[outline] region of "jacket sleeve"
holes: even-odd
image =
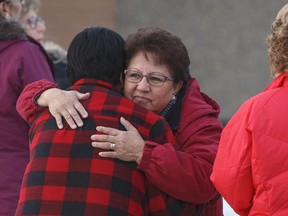
[[[222,124],[217,118],[207,115],[206,115],[201,118],[194,120],[187,125],[184,130],[176,133],[176,140],[180,149],[174,149],[172,143],[166,143],[162,145],[148,141],[146,143],[141,161],[139,165],[139,169],[143,170],[150,181],[156,186],[171,196],[180,200],[197,204],[198,203],[206,203],[216,195],[217,191],[210,180],[210,176],[212,171],[212,167],[215,157],[222,129]]]
[[[220,193],[234,210],[236,212],[241,215],[247,215],[252,205],[252,200],[254,192],[251,164],[252,141],[251,132],[249,129],[249,118],[251,110],[251,101],[244,104],[232,118],[224,129],[221,138],[218,151],[214,165],[211,179]]]
[[[31,116],[41,109],[41,107],[37,106],[34,102],[37,96],[41,94],[44,91],[50,88],[54,88],[58,85],[53,82],[46,80],[38,80],[40,81],[33,82],[26,86],[20,95],[18,99],[16,104],[16,108],[18,112],[24,120],[28,121]]]

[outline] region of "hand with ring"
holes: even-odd
[[[96,134],[91,136],[92,141],[92,146],[96,148],[101,148],[99,149],[107,150],[99,153],[101,157],[113,158],[117,158],[124,161],[134,161],[139,164],[142,157],[145,142],[135,127],[129,122],[122,117],[120,119],[121,124],[127,129],[127,131],[123,131],[113,128],[101,126],[97,126],[96,130],[102,133],[100,134]],[[108,147],[107,145],[108,142]]]

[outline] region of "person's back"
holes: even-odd
[[[141,133],[144,139],[149,138],[162,143],[166,142],[163,132],[165,124],[160,117],[124,98],[112,88],[109,83],[96,80],[79,80],[71,89],[86,92],[91,92],[90,98],[82,102],[90,116],[84,120],[84,126],[73,130],[66,124],[62,130],[58,130],[53,116],[46,111],[36,116],[32,124],[30,135],[31,139],[31,159],[23,181],[26,186],[22,190],[17,215],[33,214],[74,215],[115,215],[146,215],[143,211],[146,207],[144,177],[143,173],[137,169],[137,163],[123,162],[117,159],[112,160],[103,158],[98,155],[99,151],[91,146],[90,136],[94,133],[97,125],[109,126],[122,129],[119,120],[121,116],[132,122]]]
[[[266,91],[251,98],[241,106],[237,112],[228,123],[221,137],[222,150],[218,152],[212,176],[212,179],[216,187],[227,200],[237,213],[244,215],[288,215],[288,204],[287,200],[288,194],[287,180],[288,176],[288,163],[287,159],[288,149],[288,137],[287,130],[285,126],[288,121],[288,113],[287,109],[288,105],[287,97],[288,93],[288,75],[284,73],[271,83],[273,84]]]
[[[248,128],[253,135],[252,153],[252,174],[254,177],[255,196],[252,207],[249,214],[254,215],[260,214],[279,215],[288,215],[288,204],[287,200],[288,196],[288,185],[287,181],[288,175],[288,162],[287,158],[288,152],[288,135],[286,125],[288,121],[288,102],[287,98],[288,92],[288,77],[285,73],[276,78],[274,83],[281,79],[281,85],[273,87],[258,95],[249,100],[253,105],[251,112],[251,123],[249,123]],[[269,200],[269,204],[267,204],[267,200]]]
[[[16,110],[16,101],[22,91],[27,84],[42,79],[53,80],[52,72],[45,57],[38,46],[28,41],[25,34],[24,30],[20,28],[17,22],[12,21],[12,18],[7,19],[2,16],[4,4],[7,10],[10,5],[16,7],[21,3],[0,1],[1,6],[0,11],[0,69],[1,73],[0,84],[0,137],[1,135],[0,145],[0,215],[14,215],[18,200],[22,177],[29,158],[28,134],[29,126],[20,116]]]
[[[288,34],[288,3],[279,12],[275,20],[272,25],[272,31],[267,39],[271,73],[275,78],[267,88],[261,93],[248,99],[231,118],[225,127],[222,133],[218,151],[214,165],[211,179],[217,189],[233,209],[240,215],[288,215],[288,186],[287,182],[288,174],[288,135],[287,131],[288,113],[288,102],[287,98],[288,94],[288,76],[287,59],[286,55],[288,50],[287,42]]]
[[[30,117],[31,130],[29,136],[31,140],[30,147],[31,159],[25,172],[18,206],[16,215],[93,215],[136,215],[148,215],[147,211],[156,211],[152,209],[148,209],[149,198],[155,198],[156,208],[161,206],[156,203],[165,205],[165,197],[158,191],[153,191],[144,178],[143,172],[139,171],[136,163],[121,161],[117,159],[106,159],[98,155],[99,151],[91,146],[90,137],[95,131],[97,125],[109,126],[125,130],[120,121],[121,116],[130,121],[140,132],[144,139],[148,138],[159,143],[171,142],[175,144],[173,134],[163,118],[124,98],[114,86],[120,82],[120,75],[124,65],[124,40],[116,33],[105,28],[89,28],[79,33],[71,42],[68,52],[68,68],[73,85],[70,89],[91,93],[90,98],[82,102],[84,106],[88,111],[89,117],[84,120],[84,126],[73,131],[67,124],[62,130],[58,130],[54,117],[49,113],[47,109]],[[107,143],[108,148],[112,145]]]

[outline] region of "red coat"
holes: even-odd
[[[235,211],[241,215],[276,215],[283,216],[288,215],[288,133],[287,125],[288,121],[288,75],[283,73],[278,77],[267,87],[265,91],[251,98],[244,103],[228,123],[223,131],[217,156],[215,162],[211,179],[219,191]]]
[[[216,102],[208,96],[200,91],[198,83],[195,79],[191,79],[184,97],[179,125],[174,131],[177,143],[180,147],[180,151],[176,151],[172,148],[172,144],[158,145],[148,142],[147,141],[139,168],[144,171],[147,177],[155,185],[171,196],[180,200],[188,202],[182,204],[186,206],[183,215],[191,216],[195,208],[195,204],[200,204],[207,203],[218,194],[213,184],[210,180],[210,176],[212,172],[212,168],[218,147],[220,136],[222,129],[222,124],[217,118],[220,112],[220,108]],[[218,199],[215,204],[214,202],[204,211],[202,215],[209,216],[218,216],[223,215],[222,208],[222,200]]]

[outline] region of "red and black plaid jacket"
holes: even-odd
[[[54,118],[47,109],[30,118],[31,129],[29,134],[30,140],[30,161],[26,169],[23,180],[19,202],[16,215],[83,215],[87,216],[91,215],[110,216],[133,215],[137,216],[144,215],[169,215],[167,211],[167,196],[145,181],[143,172],[137,169],[137,164],[133,162],[124,162],[117,159],[109,159],[101,158],[98,154],[100,150],[92,147],[90,137],[94,133],[97,125],[107,126],[126,130],[120,123],[119,118],[123,117],[132,123],[141,134],[144,140],[153,140],[158,143],[175,143],[173,134],[170,128],[163,118],[137,105],[121,96],[110,84],[99,80],[81,79],[71,89],[83,92],[91,92],[90,99],[81,101],[89,114],[88,118],[84,120],[84,126],[73,131],[67,124],[59,131]]]

